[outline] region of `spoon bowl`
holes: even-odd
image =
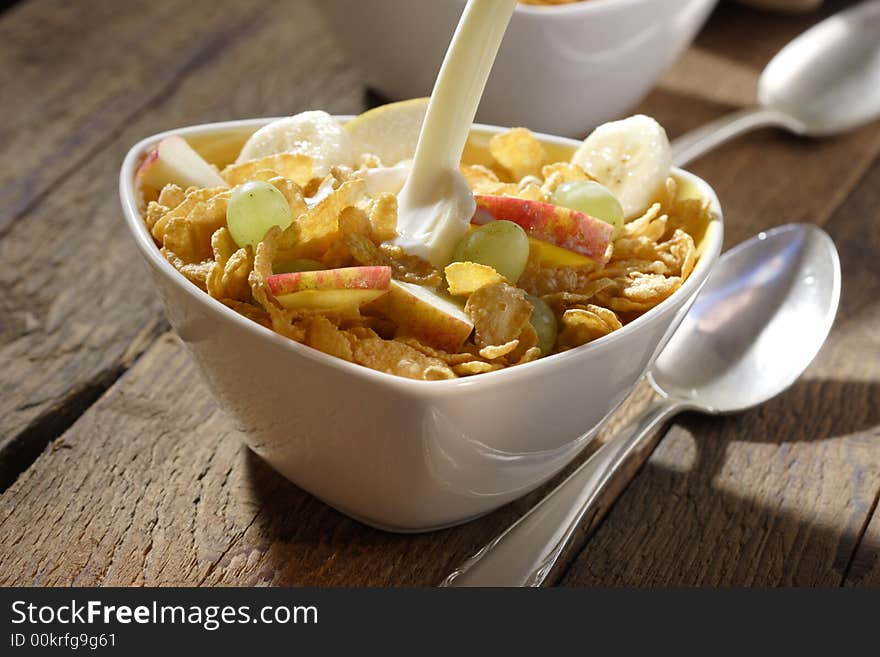
[[[849,131],[876,119],[880,114],[880,0],[870,0],[838,13],[817,24],[786,45],[767,65],[761,75],[758,86],[758,105],[740,110],[711,122],[677,139],[672,145],[672,160],[678,166],[683,166],[729,140],[752,130],[767,127],[778,127],[803,136],[824,137]]]
[[[762,403],[789,387],[814,358],[831,328],[840,296],[840,264],[835,246],[826,233],[814,226],[793,224],[765,232],[727,252],[682,323],[657,359],[648,376],[655,389],[663,396],[686,400],[700,411],[712,413],[734,412]]]
[[[784,112],[802,124],[802,134],[816,137],[832,135],[855,128],[876,118],[880,112],[880,0],[863,3],[824,20],[789,43],[768,63],[759,80],[758,97],[760,105]]]

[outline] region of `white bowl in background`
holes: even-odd
[[[221,406],[237,423],[249,447],[287,478],[335,508],[370,525],[394,531],[420,531],[459,523],[494,509],[526,493],[556,474],[584,448],[605,418],[624,400],[683,317],[719,256],[722,240],[722,212],[713,190],[701,179],[678,169],[674,174],[697,194],[710,201],[713,219],[700,246],[701,256],[691,277],[667,300],[619,330],[582,347],[497,372],[444,381],[416,381],[379,372],[328,355],[281,336],[236,313],[189,282],[164,259],[141,219],[134,176],[139,161],[164,135],[181,134],[208,157],[212,143],[227,150],[272,119],[261,119],[194,126],[152,136],[136,144],[127,154],[120,173],[120,194],[126,222],[156,282],[172,325],[192,355]],[[555,152],[572,152],[580,143],[559,137],[537,136]],[[474,140],[484,142],[501,128],[475,125]]]
[[[524,126],[550,134],[582,137],[596,125],[626,113],[645,96],[672,61],[688,46],[718,0],[590,0],[557,6],[518,6],[510,23],[478,110],[477,119],[485,123],[510,126]],[[428,96],[466,0],[320,0],[314,4],[321,11],[338,42],[364,74],[366,82],[391,100]]]

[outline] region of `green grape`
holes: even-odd
[[[272,227],[278,226],[285,230],[293,220],[289,204],[284,195],[271,184],[261,181],[251,181],[239,185],[232,190],[227,207],[227,225],[233,239],[240,248],[250,244],[254,249]]]
[[[613,225],[615,229],[614,236],[618,235],[623,225],[624,217],[622,206],[616,197],[605,186],[593,181],[569,181],[558,186],[553,195],[552,202],[558,205],[579,211]]]
[[[325,265],[318,261],[309,259],[296,259],[292,260],[278,262],[273,264],[273,273],[277,274],[310,271],[318,271],[326,269]]]
[[[473,230],[464,236],[455,249],[453,259],[459,262],[473,262],[493,267],[500,274],[512,282],[516,282],[522,274],[526,266],[529,254],[529,242],[525,232],[520,226],[510,221],[499,220],[492,221]]]
[[[545,356],[552,352],[555,346],[558,329],[557,320],[553,311],[546,302],[539,298],[528,294],[525,296],[533,308],[530,321],[536,332],[538,337],[538,346],[540,347],[542,356]]]

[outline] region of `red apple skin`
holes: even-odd
[[[152,148],[144,158],[138,167],[136,173],[136,178],[138,181],[142,181],[150,170],[156,163],[159,157],[158,145],[157,147]]]
[[[607,262],[609,245],[615,228],[610,224],[581,212],[548,203],[508,196],[475,195],[477,210],[475,217],[479,223],[485,223],[485,212],[499,220],[509,220],[521,226],[529,236],[581,254],[603,264]]]
[[[391,268],[387,266],[362,266],[325,270],[296,272],[272,275],[267,278],[267,282],[273,295],[279,296],[307,290],[371,289],[376,290],[388,290],[391,282]]]
[[[203,187],[225,187],[226,183],[217,171],[206,161],[180,136],[172,135],[161,140],[158,145],[148,152],[136,171],[135,178],[140,185],[158,189],[169,183],[177,184],[185,188],[193,185]]]

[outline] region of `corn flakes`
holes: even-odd
[[[165,258],[188,279],[235,312],[282,335],[333,356],[383,372],[421,380],[437,380],[482,374],[533,361],[543,356],[527,293],[543,299],[559,326],[553,353],[578,347],[613,332],[671,296],[693,272],[698,256],[697,248],[711,215],[706,200],[684,197],[674,179],[670,177],[653,205],[638,217],[626,222],[608,247],[606,264],[585,258],[552,260],[533,238],[525,270],[516,282],[507,280],[491,266],[475,262],[454,262],[441,269],[391,243],[397,235],[397,196],[387,192],[368,194],[364,175],[383,164],[376,156],[364,153],[329,169],[327,176],[316,176],[309,156],[281,153],[225,167],[220,174],[230,187],[258,180],[276,187],[290,207],[290,225],[270,229],[256,247],[236,244],[226,223],[230,188],[186,188],[170,184],[144,198],[144,222]],[[384,268],[386,285],[389,267],[394,281],[422,286],[414,289],[446,298],[460,316],[432,337],[430,311],[417,318],[424,331],[411,333],[396,318],[386,293],[360,305],[326,309],[293,306],[271,292],[278,276],[307,277],[309,269],[353,268]],[[462,164],[461,172],[474,194],[508,196],[551,204],[559,184],[593,179],[573,162],[548,162],[544,147],[526,128],[515,128],[490,138],[487,164]]]

